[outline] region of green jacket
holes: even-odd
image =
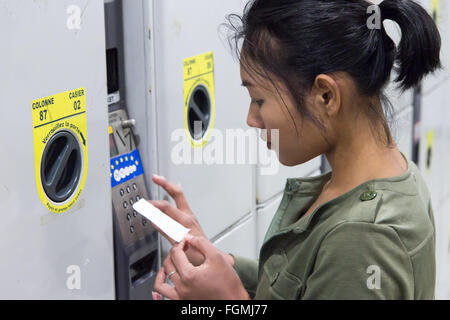
[[[409,168],[406,173],[397,177],[369,181],[321,206],[308,216],[302,217],[318,196],[323,186],[331,177],[331,173],[317,177],[302,179],[288,179],[282,201],[267,232],[258,261],[235,256],[235,268],[250,296],[256,299],[434,299],[435,287],[435,230],[433,212],[428,189],[416,165],[408,159]]]

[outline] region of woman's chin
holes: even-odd
[[[286,157],[283,157],[281,154],[277,153],[277,157],[278,157],[280,163],[285,166],[290,167],[292,167],[298,165],[298,162],[293,161],[293,160]]]
[[[306,160],[302,159],[293,159],[292,157],[284,156],[283,153],[279,152],[281,153],[277,153],[277,157],[278,157],[280,163],[285,166],[290,167],[294,167],[302,164],[307,162],[311,160],[311,159]]]

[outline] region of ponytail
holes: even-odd
[[[433,72],[441,67],[440,58],[441,38],[437,26],[431,17],[423,7],[412,0],[384,0],[380,5],[382,18],[392,20],[398,24],[402,31],[402,38],[395,59],[398,65],[398,76],[395,81],[399,83],[401,88],[405,90],[416,85],[427,75]]]

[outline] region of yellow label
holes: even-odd
[[[81,88],[32,101],[31,108],[32,112],[35,164],[35,171],[37,190],[40,198],[46,208],[50,211],[56,213],[64,213],[76,204],[79,199],[85,183],[87,173],[88,163],[87,125],[86,116],[86,92],[85,88]],[[41,169],[44,152],[48,143],[54,136],[62,131],[66,131],[76,138],[81,152],[81,166],[80,177],[78,177],[76,189],[68,199],[61,203],[56,203],[49,198],[44,189],[41,177]],[[52,159],[52,161],[57,161],[57,159]]]
[[[201,148],[207,144],[211,136],[212,130],[214,126],[215,116],[215,98],[214,75],[214,56],[213,52],[209,52],[197,56],[185,59],[183,63],[184,69],[184,88],[185,122],[185,127],[187,136],[193,147],[197,148]],[[211,111],[209,124],[206,132],[201,140],[195,140],[192,136],[189,129],[189,121],[188,117],[189,105],[193,93],[199,86],[203,86],[208,92],[211,105]]]
[[[432,0],[432,16],[435,21],[439,18],[440,8],[440,0]]]

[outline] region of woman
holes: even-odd
[[[249,126],[268,130],[279,129],[279,161],[288,166],[300,165],[324,153],[332,168],[332,172],[315,178],[288,180],[283,199],[267,233],[258,262],[220,252],[208,241],[188,205],[180,186],[175,186],[157,175],[152,180],[165,189],[175,200],[176,208],[166,202],[152,201],[154,205],[193,231],[181,244],[175,244],[157,277],[155,291],[172,299],[433,299],[435,283],[435,229],[429,192],[416,166],[403,155],[393,141],[382,103],[386,101],[383,92],[395,63],[398,67],[397,81],[402,89],[412,88],[426,75],[440,67],[440,35],[432,19],[422,7],[410,0],[385,0],[380,6],[381,21],[387,19],[397,22],[404,32],[398,49],[381,24],[379,28],[369,28],[368,7],[373,4],[365,0],[256,0],[248,4],[240,25],[236,28],[236,16],[230,16],[231,26],[235,27],[236,43],[243,39],[240,55],[242,80],[252,99],[248,119]],[[275,143],[268,135],[268,147]],[[174,287],[165,282],[169,277]]]

